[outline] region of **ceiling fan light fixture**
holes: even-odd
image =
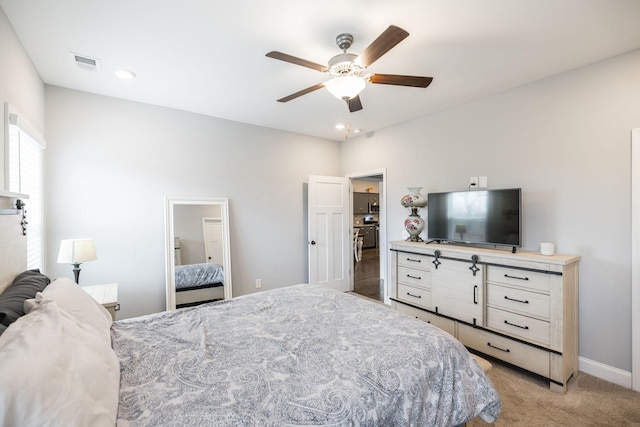
[[[340,76],[332,79],[325,83],[325,86],[332,95],[341,100],[348,100],[357,96],[366,86],[366,82],[362,77],[356,76]]]

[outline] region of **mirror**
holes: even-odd
[[[195,305],[205,302],[232,298],[232,290],[229,229],[228,199],[220,198],[166,197],[165,221],[166,265],[166,306],[167,310]]]

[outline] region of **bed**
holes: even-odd
[[[444,426],[459,425],[477,416],[491,423],[498,416],[502,404],[489,379],[463,346],[444,331],[379,304],[319,286],[298,285],[207,304],[113,322],[105,309],[94,301],[70,279],[57,279],[30,300],[31,310],[7,328],[0,338],[0,425],[25,425],[96,426],[198,426],[389,425]]]
[[[180,265],[175,266],[175,277],[176,307],[180,308],[218,300],[224,299],[224,271],[221,265],[213,263],[198,263],[200,264]]]
[[[112,322],[110,314],[69,278],[50,280],[40,272],[18,273],[0,297],[22,285],[34,281],[39,284],[23,302],[24,310],[0,333],[0,425],[13,426],[43,425],[52,426],[311,426],[444,426],[459,425],[477,416],[490,423],[498,417],[502,404],[491,382],[461,343],[440,329],[376,303],[320,286],[296,285],[191,307]]]

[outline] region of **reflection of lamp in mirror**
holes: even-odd
[[[74,278],[76,283],[79,284],[80,264],[84,262],[92,261],[97,259],[94,240],[90,239],[69,239],[61,241],[57,263],[67,263],[73,265]]]
[[[455,233],[459,234],[460,236],[460,240],[463,240],[463,236],[467,231],[466,225],[462,224],[457,224],[455,227]]]

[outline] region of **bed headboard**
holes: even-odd
[[[22,215],[18,214],[0,214],[0,294],[9,286],[14,277],[25,270],[27,264],[26,237],[23,233],[22,224]]]

